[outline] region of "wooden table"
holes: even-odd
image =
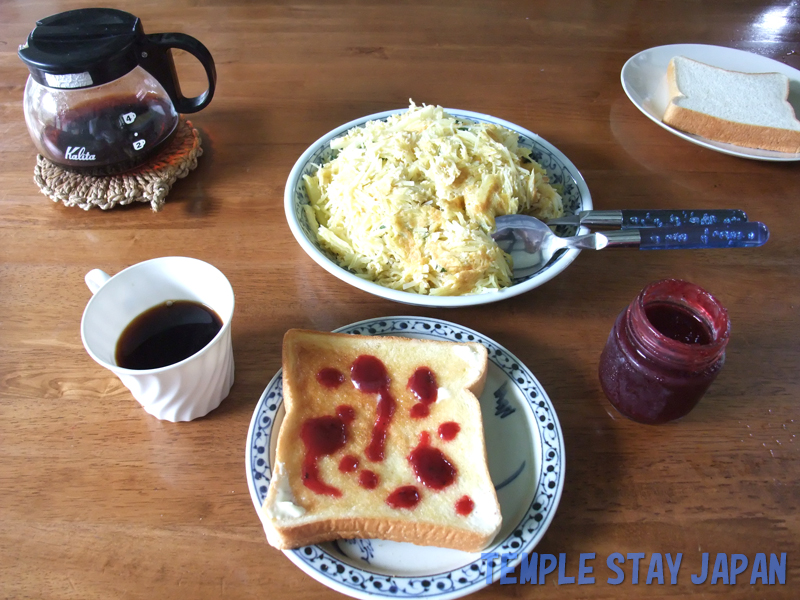
[[[176,184],[159,214],[143,204],[106,211],[69,208],[45,198],[31,180],[36,156],[23,120],[22,97],[27,71],[15,53],[37,19],[81,5],[73,2],[4,0],[0,8],[0,598],[148,599],[165,598],[335,598],[337,594],[309,578],[268,545],[248,492],[244,459],[246,435],[256,402],[281,363],[281,337],[290,326],[328,330],[369,317],[411,314],[447,319],[482,332],[502,344],[529,366],[550,396],[560,419],[566,446],[566,483],[556,517],[536,551],[566,556],[566,576],[576,576],[580,553],[595,553],[594,585],[558,585],[553,573],[544,586],[493,584],[475,597],[576,598],[706,597],[797,598],[800,591],[800,408],[800,287],[798,165],[742,160],[690,144],[649,121],[629,102],[620,85],[620,69],[630,56],[651,46],[690,42],[725,45],[758,53],[800,68],[800,24],[797,7],[775,2],[439,2],[160,2],[104,3],[135,10],[148,32],[183,31],[204,41],[216,59],[219,83],[212,105],[191,118],[202,134],[205,153],[197,170]],[[407,106],[408,99],[492,114],[536,132],[568,155],[586,177],[596,208],[740,208],[771,227],[772,239],[762,249],[724,252],[584,252],[561,276],[529,293],[498,304],[462,309],[423,309],[392,303],[351,288],[313,264],[293,239],[283,214],[283,188],[290,169],[305,147],[332,128],[366,114]],[[192,256],[212,263],[228,275],[237,296],[232,330],[237,379],[228,399],[208,417],[186,424],[162,422],[146,414],[117,379],[90,359],[80,342],[79,323],[90,293],[82,278],[93,267],[113,274],[133,263],[164,255]],[[601,391],[597,376],[598,358],[615,317],[647,282],[669,277],[684,278],[707,288],[728,307],[733,328],[725,369],[699,406],[679,423],[657,427],[638,425],[616,414]],[[691,584],[704,552],[728,554],[787,553],[785,585],[749,585],[750,568],[732,585]],[[643,584],[653,553],[684,554],[677,585]],[[631,583],[631,560],[624,561],[625,583],[610,586],[605,559],[613,553],[644,553],[637,586]],[[185,89],[200,90],[202,70],[184,55],[177,58]]]

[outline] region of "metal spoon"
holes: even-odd
[[[571,248],[599,250],[609,247],[634,247],[644,250],[732,248],[759,247],[768,241],[769,232],[766,226],[759,222],[741,222],[710,225],[688,225],[647,228],[634,228],[592,233],[570,237],[559,237],[542,221],[526,215],[505,215],[496,218],[496,231],[491,235],[500,248],[513,256],[515,271],[528,270],[546,265],[558,250]]]

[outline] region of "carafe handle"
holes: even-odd
[[[139,55],[139,64],[159,81],[166,91],[178,112],[187,114],[197,112],[209,104],[214,94],[216,83],[216,73],[214,61],[209,51],[203,44],[193,37],[180,33],[158,33],[144,36]],[[182,95],[172,55],[171,48],[176,48],[187,51],[200,61],[204,68],[208,79],[208,88],[200,96],[189,98]]]

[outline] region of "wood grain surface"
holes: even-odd
[[[159,214],[143,204],[106,211],[66,208],[42,196],[32,179],[36,155],[25,125],[21,103],[27,70],[15,53],[39,18],[87,3],[7,0],[0,1],[0,598],[86,599],[334,598],[340,595],[308,577],[268,545],[248,492],[244,458],[247,430],[259,396],[281,364],[281,337],[290,326],[328,330],[365,318],[409,314],[445,319],[479,330],[516,354],[534,372],[556,406],[566,443],[566,482],[558,512],[537,552],[567,555],[567,575],[576,575],[579,553],[596,552],[595,585],[557,585],[553,574],[544,586],[493,584],[475,598],[797,598],[800,594],[800,344],[800,171],[797,164],[741,160],[688,143],[646,119],[622,92],[619,71],[630,56],[649,47],[674,43],[714,43],[759,53],[800,69],[800,23],[795,3],[761,1],[408,1],[265,2],[237,0],[102,2],[135,12],[148,32],[183,31],[203,41],[216,59],[219,86],[211,106],[190,118],[201,132],[205,152],[196,171],[176,184]],[[307,145],[344,122],[375,112],[407,106],[409,100],[493,114],[539,134],[569,156],[588,182],[596,208],[739,208],[770,226],[772,239],[761,249],[733,251],[647,252],[624,250],[584,253],[560,276],[531,292],[500,303],[454,310],[416,308],[386,301],[351,288],[315,265],[295,242],[285,220],[282,201],[287,174]],[[82,346],[78,324],[90,294],[82,279],[92,267],[114,274],[130,264],[165,255],[187,255],[213,263],[229,277],[237,298],[232,330],[237,379],[229,397],[209,416],[187,424],[164,423],[146,414],[114,375],[94,363]],[[620,417],[605,399],[597,379],[598,359],[614,319],[646,283],[666,277],[685,278],[713,292],[729,310],[733,330],[724,371],[695,410],[679,423],[653,428]],[[703,553],[787,553],[786,584],[691,584]],[[643,584],[651,554],[681,552],[684,559],[677,585]],[[612,553],[647,553],[635,586],[626,560],[624,584],[610,585],[604,559]],[[203,71],[189,56],[176,57],[185,90],[201,90]]]

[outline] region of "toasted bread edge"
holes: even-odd
[[[366,539],[379,539],[400,542],[412,543],[417,545],[450,548],[470,552],[477,552],[485,549],[495,536],[496,530],[488,535],[473,531],[431,524],[415,522],[406,516],[398,519],[366,518],[321,519],[275,529],[272,537],[269,541],[271,545],[279,549],[291,549],[341,539],[361,538]]]

